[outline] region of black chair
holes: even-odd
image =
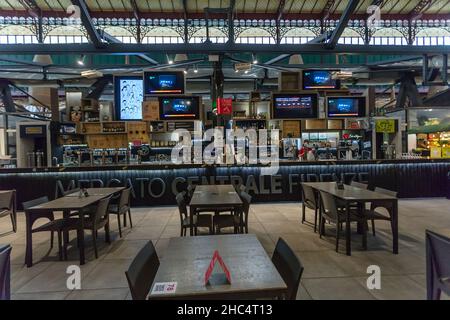
[[[360,188],[363,189],[368,189],[368,184],[363,183],[354,181],[351,181],[350,185],[354,187]]]
[[[176,200],[180,216],[181,229],[180,230],[180,236],[186,236],[187,232],[187,229],[190,229],[191,225],[190,219],[186,203],[185,197],[185,193],[183,192],[176,195]],[[210,234],[213,234],[213,230],[212,217],[210,214],[202,214],[194,213],[193,220],[193,225],[196,236],[198,232],[198,227],[205,227],[209,229]]]
[[[238,227],[238,231],[242,233],[248,233],[248,217],[252,198],[247,192],[243,191],[241,191],[239,195],[243,202],[243,206],[241,214],[234,217],[235,219],[235,223]]]
[[[95,213],[89,218],[84,221],[84,229],[86,230],[90,230],[92,234],[93,242],[95,257],[98,258],[98,254],[97,241],[98,230],[104,228],[105,232],[105,242],[110,243],[109,213],[108,210],[109,203],[111,199],[111,195],[109,197],[101,199],[97,204],[97,209]],[[79,231],[83,232],[83,230]]]
[[[392,201],[375,200],[377,201],[372,201],[370,206],[370,210],[364,210],[364,216],[369,220],[371,220],[373,237],[376,235],[375,228],[375,220],[379,220],[390,221],[392,229],[392,223],[393,205]],[[377,187],[376,187],[374,191],[390,196],[397,197],[397,192]],[[389,216],[386,215],[375,210],[378,208],[385,208],[388,212]]]
[[[15,232],[17,232],[17,221],[16,198],[16,190],[9,190],[7,191],[0,191],[0,217],[10,216],[11,221],[13,230]]]
[[[291,300],[295,300],[300,282],[301,278],[304,268],[300,261],[293,251],[285,241],[281,238],[279,238],[274,252],[272,257],[272,261],[278,271],[285,282],[287,286],[287,294],[286,299]]]
[[[313,188],[307,185],[303,184],[301,185],[302,193],[302,225],[306,220],[306,207],[307,207],[312,210],[314,210],[314,232],[316,232],[317,226],[318,210],[319,208],[316,193]]]
[[[336,247],[335,249],[337,253],[339,246],[340,230],[340,226],[347,221],[347,213],[343,207],[338,206],[338,203],[336,197],[329,193],[320,190],[321,211],[320,215],[319,230],[320,237],[325,234],[325,220],[336,224]],[[357,222],[361,224],[363,228],[363,247],[366,243],[366,234],[367,220],[362,216],[356,213],[352,210],[350,210],[350,222]]]
[[[12,248],[8,245],[4,246],[0,246],[0,300],[10,300],[10,256]]]
[[[139,251],[139,252],[132,262],[128,269],[125,273],[133,300],[145,300],[152,285],[160,264],[155,248],[151,240]]]
[[[450,296],[450,239],[442,235],[426,230],[426,270],[427,292],[427,300],[439,300],[442,290],[445,294]]]
[[[62,261],[62,233],[63,219],[59,219],[55,220],[54,216],[53,211],[49,210],[30,210],[29,208],[42,204],[49,202],[48,196],[44,196],[39,198],[24,202],[22,204],[26,217],[26,233],[27,241],[25,262],[28,267],[32,267],[32,234],[39,232],[51,232],[50,240],[51,248],[53,248],[54,236],[54,232],[57,232],[58,236],[59,257]],[[50,221],[38,227],[33,229],[33,225],[35,221],[42,218],[50,220]]]
[[[125,227],[126,225],[126,220],[127,212],[129,217],[130,222],[130,226],[132,229],[132,224],[130,204],[131,187],[128,188],[123,190],[122,189],[119,200],[118,204],[110,204],[108,210],[109,210],[109,214],[113,214],[117,216],[118,226],[119,232],[119,236],[122,237],[122,231],[121,226],[120,217],[123,216],[123,222]]]

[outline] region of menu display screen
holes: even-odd
[[[340,84],[339,80],[332,79],[332,71],[326,70],[303,70],[303,89],[307,90],[316,89],[340,89]]]
[[[114,90],[115,104],[116,118],[119,120],[142,120],[142,113],[143,91],[143,81],[142,77],[138,76],[116,76],[114,79]]]
[[[349,117],[364,117],[366,113],[366,101],[365,97],[329,97],[327,100],[327,112],[329,118],[344,117],[342,118]]]
[[[288,119],[317,118],[317,109],[318,98],[316,94],[274,94],[272,100],[272,114],[274,119]]]
[[[174,96],[170,97],[159,97],[160,107],[160,119],[163,120],[186,119],[199,119],[200,114],[199,110],[199,106],[200,102],[199,97],[191,96]]]
[[[185,85],[184,74],[183,72],[173,71],[172,72],[168,71],[164,72],[156,71],[150,72],[144,72],[144,89],[145,94],[149,95],[156,94],[183,94]]]

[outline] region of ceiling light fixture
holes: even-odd
[[[81,55],[79,59],[77,60],[77,64],[83,66],[84,66],[84,57],[86,56],[82,55]]]
[[[252,62],[253,64],[257,64],[258,62],[257,58],[255,54],[252,54]]]

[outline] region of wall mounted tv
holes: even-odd
[[[163,94],[183,94],[185,91],[185,80],[183,71],[148,71],[144,73],[144,92],[146,95]]]
[[[327,112],[328,118],[336,118],[359,117],[366,117],[366,98],[361,96],[346,96],[344,97],[327,97]]]
[[[167,96],[165,97],[159,97],[160,113],[160,120],[175,120],[200,119],[200,97],[196,96]]]
[[[114,76],[114,90],[115,112],[117,120],[142,120],[143,85],[143,81],[142,76]]]
[[[332,71],[328,70],[303,70],[303,90],[334,90],[340,88],[340,81],[337,79],[332,79]]]
[[[318,94],[290,93],[274,93],[272,96],[272,118],[277,119],[306,119],[317,118],[318,114]]]

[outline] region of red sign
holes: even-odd
[[[343,139],[345,139],[346,140],[350,138],[350,135],[346,133],[344,134],[343,135]]]
[[[216,262],[218,261],[227,279],[228,283],[231,283],[231,276],[229,271],[222,258],[219,254],[218,250],[215,250],[207,270],[206,269],[204,281],[205,285],[207,285],[215,266]]]
[[[217,98],[217,114],[224,115],[231,115],[232,113],[232,98]]]

